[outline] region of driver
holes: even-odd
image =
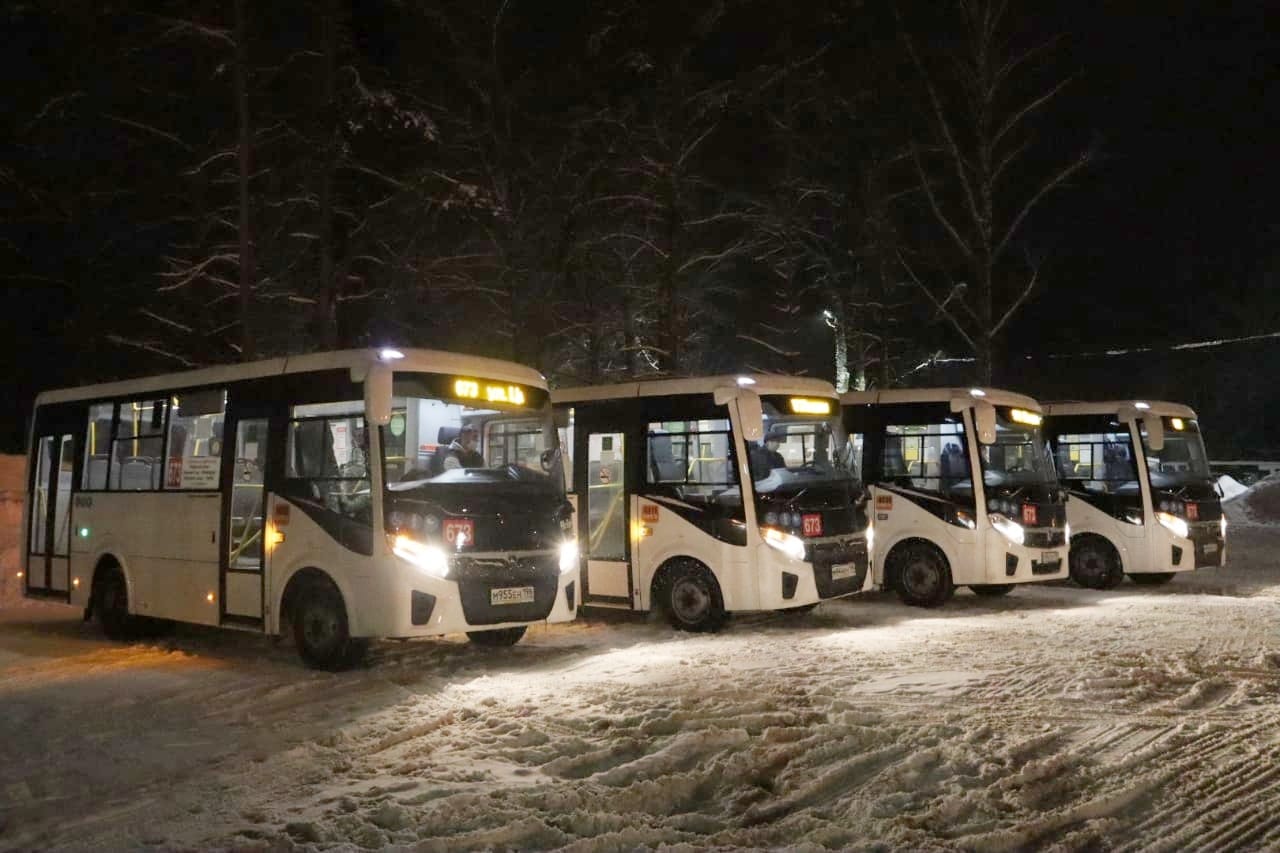
[[[478,442],[478,432],[474,427],[464,426],[456,437],[444,451],[443,470],[450,470],[460,468],[479,468],[485,466],[484,457],[475,449]]]
[[[770,432],[760,444],[752,445],[749,450],[749,463],[754,479],[764,479],[772,469],[787,467],[784,458],[778,449],[782,440],[782,434],[775,432]]]

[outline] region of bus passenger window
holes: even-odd
[[[368,445],[363,414],[328,415],[304,417],[314,411],[323,413],[339,406],[363,409],[363,403],[356,402],[347,404],[326,404],[294,407],[294,419],[289,423],[286,473],[287,487],[290,493],[320,503],[328,510],[359,521],[371,521],[370,483],[367,463]]]
[[[124,491],[156,490],[160,488],[165,415],[168,400],[134,400],[119,405],[107,488]]]
[[[215,490],[219,488],[222,444],[222,426],[224,417],[226,393],[220,390],[196,392],[173,396],[171,404],[164,487],[171,490],[178,489]]]
[[[85,490],[102,490],[107,486],[110,455],[109,449],[115,404],[103,403],[90,405],[85,444],[85,455],[81,486]]]

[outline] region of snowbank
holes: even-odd
[[[1280,475],[1272,475],[1255,484],[1230,500],[1224,502],[1224,511],[1231,523],[1280,526]]]
[[[0,609],[22,601],[21,580],[16,576],[21,564],[20,547],[20,533],[25,486],[25,458],[21,456],[0,455]]]
[[[1218,478],[1217,483],[1218,488],[1224,502],[1229,501],[1240,496],[1249,491],[1249,487],[1245,486],[1230,476],[1228,475],[1223,475]]]

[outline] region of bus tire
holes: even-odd
[[[1014,584],[972,584],[968,586],[972,592],[979,596],[991,598],[1004,596],[1010,593],[1014,589]]]
[[[888,563],[898,595],[903,602],[912,606],[931,608],[940,606],[951,598],[955,589],[948,562],[943,554],[932,544],[920,540],[898,546],[891,553]]]
[[[722,595],[714,575],[702,563],[689,559],[671,562],[660,576],[657,600],[661,602],[662,607],[670,624],[679,630],[694,632],[714,632],[720,629],[728,618],[724,608]]]
[[[93,610],[104,633],[109,639],[120,641],[133,639],[137,632],[138,621],[129,614],[127,586],[123,574],[117,566],[109,565],[102,568],[95,579],[93,590]]]
[[[1122,581],[1124,576],[1118,555],[1113,546],[1105,539],[1099,536],[1088,535],[1076,537],[1070,545],[1069,554],[1069,572],[1071,580],[1079,586],[1090,589],[1103,590],[1113,589]]]
[[[333,584],[326,580],[312,579],[299,591],[291,607],[291,620],[296,648],[300,656],[309,667],[329,671],[340,671],[356,665],[362,661],[368,646],[368,641],[353,638],[349,635],[347,614],[341,594]]]
[[[510,628],[482,631],[470,631],[466,633],[470,642],[476,645],[490,647],[500,647],[513,646],[526,634],[527,626],[519,626]]]
[[[1128,575],[1131,580],[1136,584],[1141,585],[1161,585],[1167,583],[1173,579],[1177,573],[1165,572],[1159,573],[1136,573]]]

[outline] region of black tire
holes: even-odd
[[[94,584],[94,613],[106,636],[110,639],[120,641],[133,639],[137,634],[138,621],[129,614],[127,587],[123,576],[119,569],[113,567],[104,571]]]
[[[369,642],[350,637],[345,607],[340,592],[329,582],[312,582],[302,589],[292,607],[290,616],[296,647],[300,656],[309,667],[330,671],[342,670],[357,665],[363,658]]]
[[[1090,589],[1103,590],[1113,589],[1122,581],[1124,576],[1118,554],[1108,541],[1096,536],[1082,536],[1071,543],[1069,554],[1069,572],[1071,580],[1079,586]]]
[[[1005,596],[1013,590],[1015,584],[988,584],[972,585],[968,585],[972,592],[979,596],[990,598]]]
[[[1170,582],[1174,577],[1176,573],[1135,573],[1127,575],[1135,584],[1147,586],[1161,585]]]
[[[475,631],[467,632],[468,639],[472,643],[480,646],[495,647],[514,646],[524,635],[528,626],[517,627],[484,631]]]
[[[909,605],[930,608],[940,606],[952,597],[955,589],[949,566],[944,556],[933,546],[923,543],[913,543],[893,553],[894,583],[901,601]]]
[[[660,602],[670,624],[677,629],[692,632],[713,632],[719,630],[727,619],[719,586],[711,572],[699,563],[690,561],[678,564],[669,571],[661,587]]]

